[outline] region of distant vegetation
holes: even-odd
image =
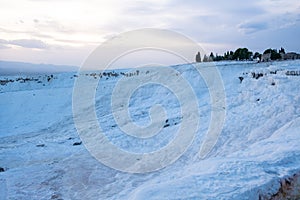
[[[232,60],[239,61],[251,61],[255,60],[260,62],[264,62],[280,60],[287,60],[300,59],[300,54],[293,52],[286,53],[284,48],[282,48],[278,51],[277,49],[266,49],[262,54],[258,52],[253,53],[246,48],[239,48],[234,51],[228,51],[222,55],[214,54],[212,51],[209,56],[205,54],[202,59],[199,51],[196,55],[196,62],[202,62],[223,61],[228,61]]]

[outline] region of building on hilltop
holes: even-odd
[[[282,58],[284,59],[282,60],[291,60],[300,59],[300,54],[294,53],[296,52],[291,52],[284,54]]]
[[[265,53],[267,54],[263,54],[261,57],[261,62],[267,62],[271,61],[271,53]]]

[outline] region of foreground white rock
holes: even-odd
[[[226,118],[224,126],[216,145],[205,159],[200,159],[198,154],[200,146],[209,125],[211,107],[209,94],[204,82],[192,66],[186,65],[174,67],[189,83],[194,90],[198,100],[199,116],[199,128],[193,142],[189,148],[175,163],[155,172],[142,174],[133,174],[121,172],[105,166],[92,157],[79,138],[74,125],[72,113],[72,93],[74,80],[76,76],[72,73],[68,73],[28,77],[34,79],[24,82],[16,81],[19,77],[1,76],[0,80],[14,80],[0,86],[0,166],[6,170],[0,173],[0,196],[9,199],[203,199],[245,199],[274,198],[282,186],[282,181],[300,172],[300,119],[300,76],[292,76],[287,72],[300,70],[300,61],[255,64],[247,63],[216,63],[224,82],[226,97]],[[136,91],[129,102],[132,119],[139,125],[149,124],[148,111],[153,104],[160,104],[166,109],[168,121],[163,120],[162,132],[151,139],[141,140],[124,135],[115,124],[110,108],[110,92],[121,75],[117,77],[102,76],[97,92],[96,99],[96,108],[97,116],[106,135],[114,144],[130,152],[145,153],[159,149],[172,140],[181,123],[179,104],[169,90],[160,86],[148,85]],[[87,72],[87,79],[95,79],[95,75]],[[127,70],[115,71],[120,74]],[[205,63],[198,66],[205,67]],[[243,77],[242,82],[238,77]]]

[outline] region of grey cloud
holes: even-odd
[[[53,20],[37,20],[39,21],[35,22],[35,27],[41,31],[46,32],[44,31],[54,30],[54,31],[63,33],[72,34],[80,31],[72,27],[68,26],[62,24],[57,21]]]
[[[20,46],[26,48],[31,48],[44,49],[48,48],[48,45],[42,41],[41,40],[31,39],[21,39],[17,40],[13,40],[9,41],[9,43],[15,45]]]
[[[0,39],[0,44],[8,44],[8,41],[6,40]]]
[[[134,15],[140,14],[144,15],[144,14],[148,15],[152,15],[159,12],[160,11],[162,11],[162,8],[159,8],[152,4],[148,2],[137,2],[137,3],[133,5],[129,5],[128,7],[124,9],[124,12],[129,13],[136,14]]]
[[[50,38],[49,32],[54,32],[52,31],[68,34],[72,34],[77,32],[81,32],[74,28],[69,27],[71,26],[66,26],[62,24],[57,21],[53,20],[45,20],[33,19],[34,25],[33,25],[35,29],[31,29],[30,31],[22,29],[16,29],[14,30],[1,27],[0,26],[0,31],[7,33],[14,34],[22,33],[27,34],[33,36]]]
[[[238,26],[238,29],[244,33],[247,34],[251,34],[259,31],[266,30],[268,28],[268,24],[264,22],[245,22],[247,23],[243,23]]]
[[[278,28],[285,28],[293,26],[297,25],[296,24],[299,20],[299,15],[295,15],[294,13],[285,13],[284,15],[278,16],[276,20],[274,22],[274,26]]]
[[[259,32],[258,32],[252,37],[245,35],[243,39],[243,42],[248,45],[250,49],[257,51],[262,51],[266,49],[267,48],[278,48],[283,47],[288,51],[294,51],[299,52],[300,42],[299,38],[300,28],[300,23],[297,24],[291,27],[279,29],[269,29],[265,31]]]
[[[7,49],[11,47],[7,46],[8,42],[7,40],[0,39],[0,49]]]
[[[14,34],[19,34],[19,33],[23,34],[27,34],[33,36],[47,38],[53,38],[49,35],[45,34],[32,31],[15,30],[8,29],[0,27],[0,31],[5,33]]]
[[[0,45],[7,47],[6,45],[13,45],[20,46],[26,48],[30,48],[43,49],[47,49],[48,47],[48,45],[42,41],[41,40],[33,39],[24,39],[10,40],[6,40],[0,39]]]
[[[11,47],[6,46],[8,45],[0,44],[0,49],[9,49]]]
[[[2,32],[9,33],[20,33],[17,31],[15,31],[7,29],[0,27],[0,31]]]
[[[223,1],[219,1],[212,3],[212,1],[206,0],[201,1],[189,0],[182,1],[180,0],[174,0],[176,1],[172,1],[169,7],[174,7],[189,6],[191,10],[200,10],[202,9],[212,11],[216,13],[220,16],[228,15],[235,16],[243,17],[245,16],[252,17],[256,15],[261,15],[266,13],[267,11],[257,3],[261,2],[261,0],[244,1],[238,0]]]
[[[134,18],[139,19],[140,14],[143,18],[148,12],[161,17],[157,18],[158,22],[163,22],[164,26],[173,30],[179,31],[199,40],[199,41],[212,42],[220,41],[222,43],[227,43],[228,38],[235,38],[240,36],[240,31],[247,34],[253,33],[268,28],[268,23],[248,23],[240,24],[241,22],[249,20],[253,21],[261,18],[268,12],[259,4],[260,0],[254,0],[250,2],[237,0],[225,1],[219,1],[216,3],[206,0],[201,1],[189,0],[182,1],[176,0],[153,8],[150,4],[145,7],[146,3],[142,3],[135,7],[131,6],[131,13],[137,16]],[[138,9],[142,5],[143,9]]]

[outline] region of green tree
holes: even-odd
[[[271,56],[271,60],[280,60],[281,58],[281,54],[276,52],[274,53],[272,53]]]
[[[214,61],[220,61],[224,60],[224,56],[221,56],[217,54],[216,55],[214,59]]]
[[[201,62],[201,56],[199,51],[196,56],[196,62]]]
[[[255,52],[254,57],[253,55],[253,59],[257,59],[258,57],[260,60],[262,55],[258,52]]]
[[[273,50],[270,48],[268,49],[266,49],[263,54],[273,53],[271,52],[275,50]]]
[[[208,62],[209,60],[209,59],[206,54],[205,54],[203,58],[203,62]]]
[[[270,59],[273,60],[278,60],[282,58],[280,53],[277,52],[277,49],[272,49],[270,48],[266,50],[265,49],[264,54],[271,54]]]
[[[285,54],[285,49],[281,47],[281,50],[280,48],[279,53],[281,53]]]
[[[214,52],[211,52],[209,57],[209,61],[214,61],[215,57],[213,53]]]
[[[233,59],[234,53],[235,52],[231,51],[229,53],[229,60],[233,60],[234,58]]]
[[[234,52],[233,57],[233,59],[236,60],[248,60],[252,58],[250,57],[254,54],[251,52],[246,48],[239,48]]]

